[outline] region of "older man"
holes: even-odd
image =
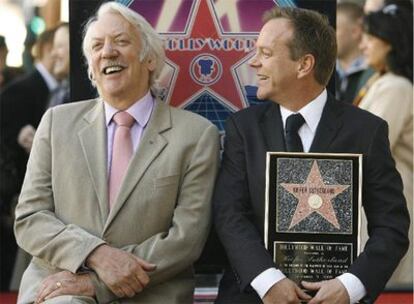
[[[325,89],[335,65],[336,49],[335,32],[326,19],[316,12],[297,8],[275,8],[265,14],[265,22],[257,41],[257,52],[250,64],[256,71],[258,79],[258,98],[272,101],[243,110],[230,117],[227,123],[223,160],[213,199],[215,223],[218,233],[226,250],[231,266],[225,272],[220,284],[218,303],[298,303],[305,299],[309,304],[328,303],[337,304],[354,303],[362,299],[369,303],[373,303],[408,248],[408,236],[409,218],[402,190],[402,183],[389,149],[387,124],[380,118],[347,104],[335,100]],[[368,218],[368,227],[370,238],[364,250],[346,272],[336,278],[321,282],[302,282],[303,287],[317,292],[312,299],[278,269],[264,246],[265,162],[266,151],[292,151],[363,154],[363,205]],[[285,132],[285,126],[297,126],[289,131],[294,134]]]
[[[113,1],[102,5],[86,26],[83,48],[89,67],[89,77],[98,89],[100,98],[56,107],[48,110],[37,130],[20,199],[16,211],[15,231],[19,245],[35,257],[23,276],[18,303],[44,302],[63,303],[104,303],[115,301],[122,303],[191,303],[194,285],[192,264],[199,255],[208,233],[210,214],[210,201],[218,160],[218,132],[216,127],[206,120],[194,114],[173,108],[154,99],[150,89],[163,67],[164,53],[162,41],[142,16]]]

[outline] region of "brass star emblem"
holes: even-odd
[[[319,168],[316,161],[313,161],[312,167],[305,183],[301,184],[280,183],[281,186],[298,199],[298,203],[295,212],[291,221],[289,229],[295,226],[314,212],[318,213],[336,228],[340,230],[340,227],[331,200],[346,189],[351,185],[326,185],[323,181]]]

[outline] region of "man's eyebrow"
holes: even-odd
[[[260,51],[267,50],[271,51],[272,50],[271,46],[265,45],[257,46],[256,44],[256,49],[259,49]]]
[[[109,35],[112,36],[114,38],[118,38],[122,36],[130,37],[130,35],[126,32],[120,32],[118,33],[113,35]],[[102,40],[105,38],[102,36],[95,36],[90,38],[92,39],[90,40]]]
[[[114,37],[115,39],[120,37],[124,37],[128,38],[132,36],[128,34],[130,33],[124,32],[123,32],[116,34]]]

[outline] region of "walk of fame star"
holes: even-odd
[[[350,186],[348,185],[326,185],[323,181],[317,162],[313,161],[312,167],[306,180],[303,184],[281,183],[281,186],[298,199],[298,203],[289,227],[291,229],[314,212],[318,213],[336,228],[340,230],[340,227],[331,200]]]
[[[166,52],[168,64],[176,71],[177,78],[172,81],[172,93],[169,99],[169,104],[178,107],[184,107],[198,98],[203,93],[207,93],[213,96],[229,107],[234,111],[245,108],[247,105],[243,94],[243,90],[237,81],[234,68],[251,56],[251,48],[241,49],[229,48],[226,50],[222,47],[218,47],[217,43],[225,38],[221,32],[217,21],[207,0],[197,0],[194,13],[192,13],[190,25],[186,34],[181,35],[181,39],[197,41],[204,43],[202,49],[170,50],[167,48]],[[214,80],[208,81],[202,81],[201,77],[194,66],[196,58],[200,58],[205,61],[214,58],[211,62],[211,71],[213,72]],[[242,34],[238,38],[233,35],[226,35],[229,42],[244,39]],[[174,35],[175,40],[180,38],[180,35]],[[218,74],[216,73],[219,68],[222,72]],[[198,80],[196,76],[200,76]]]

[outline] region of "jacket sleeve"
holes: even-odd
[[[226,136],[222,164],[216,185],[215,192],[213,197],[214,223],[219,237],[225,249],[237,281],[242,292],[249,287],[252,280],[266,269],[276,267],[271,257],[264,245],[264,241],[255,225],[253,221],[253,212],[251,204],[251,199],[248,187],[248,179],[246,166],[245,145],[242,135],[238,128],[236,123],[233,118],[229,118],[226,125]],[[254,178],[252,175],[248,178]]]
[[[377,298],[408,248],[409,243],[408,232],[410,221],[405,199],[402,193],[402,180],[395,167],[395,163],[391,155],[389,145],[387,124],[382,120],[372,136],[368,153],[364,156],[363,183],[363,204],[367,218],[369,239],[363,251],[351,266],[349,272],[357,276],[364,285],[367,291],[366,301],[372,303]]]
[[[55,267],[68,270],[74,273],[78,271],[86,257],[98,246],[106,242],[76,225],[64,223],[56,216],[52,188],[52,167],[51,134],[53,115],[53,110],[48,110],[42,120],[36,133],[28,164],[25,178],[15,213],[15,234],[18,245],[31,255],[41,259]]]

